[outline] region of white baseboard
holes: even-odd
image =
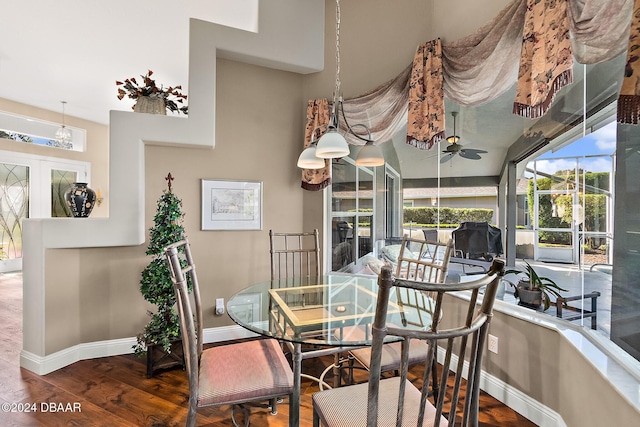
[[[22,350],[20,356],[20,366],[39,375],[44,375],[79,361],[88,359],[133,353],[133,347],[137,342],[135,337],[79,344],[43,357],[34,354],[27,351]],[[227,326],[229,327],[210,328],[203,331],[204,343],[209,343],[253,337],[256,335],[239,326]]]
[[[540,427],[567,427],[562,418],[559,414],[541,403],[533,399],[521,391],[513,387],[499,379],[483,371],[481,375],[480,384],[481,389],[490,395]]]
[[[133,347],[137,340],[133,337],[121,339],[80,344],[44,357],[38,356],[23,350],[20,356],[20,366],[39,375],[45,375],[56,370],[72,364],[81,360],[133,353]],[[541,427],[567,427],[560,415],[539,402],[532,399],[524,393],[501,380],[483,371],[481,375],[481,389],[493,397]],[[239,326],[231,326],[205,329],[203,332],[204,342],[209,343],[255,337],[255,334]],[[444,351],[439,348],[438,357],[439,361],[444,360]],[[464,371],[468,372],[468,366],[465,362]],[[454,359],[451,366],[457,366]]]
[[[540,427],[567,427],[561,415],[517,389],[494,376],[482,371],[480,379],[480,388],[482,390]],[[442,348],[438,348],[438,360],[441,364],[445,358],[445,350]],[[464,378],[467,378],[469,366],[467,361],[463,364]],[[453,354],[451,360],[451,365],[454,370],[457,365],[457,357]]]

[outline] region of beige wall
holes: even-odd
[[[183,201],[187,234],[193,243],[203,287],[204,301],[219,297],[228,297],[250,283],[268,278],[269,273],[267,232],[270,228],[284,230],[322,228],[322,198],[320,193],[307,193],[300,189],[300,173],[294,164],[300,150],[306,99],[332,96],[335,71],[334,1],[326,0],[325,71],[305,76],[222,60],[218,61],[217,126],[217,144],[215,150],[185,149],[150,146],[146,147],[146,223],[150,228],[157,198],[166,186],[164,178],[169,171],[175,177],[174,190]],[[149,259],[144,256],[144,247],[134,248],[103,248],[47,251],[46,304],[47,340],[45,353],[49,354],[78,343],[135,336],[146,322],[146,305],[138,291],[139,273]],[[410,63],[418,43],[443,35],[436,30],[443,19],[454,20],[456,26],[443,26],[442,30],[471,28],[473,20],[478,16],[489,19],[508,2],[495,0],[487,2],[479,15],[469,16],[463,7],[452,9],[450,2],[413,0],[407,4],[376,0],[367,2],[366,9],[358,2],[342,2],[341,45],[341,72],[343,95],[347,97],[361,94],[391,79]],[[260,180],[264,183],[264,226],[262,231],[223,232],[200,231],[200,178]],[[108,165],[100,160],[108,158],[107,127],[68,117],[68,125],[87,128],[87,157],[92,163],[93,186],[100,187],[108,204]],[[0,108],[17,113],[57,121],[57,113],[0,100]],[[211,327],[231,324],[227,317],[214,317],[204,326]],[[46,147],[29,147],[29,149],[55,151]],[[68,266],[82,266],[70,274]],[[68,327],[76,318],[80,327]],[[105,205],[94,214],[107,212]],[[0,148],[13,143],[0,141]]]
[[[498,354],[484,351],[483,368],[486,373],[558,413],[566,426],[577,426],[640,425],[640,412],[632,405],[612,386],[611,379],[606,378],[585,356],[581,350],[571,343],[552,325],[557,321],[553,318],[547,321],[528,321],[529,309],[509,307],[511,305],[497,300],[488,333],[499,338]],[[446,298],[442,311],[447,314],[443,319],[442,327],[450,327],[457,322],[463,322],[466,315],[463,311],[467,306],[459,303],[458,297]],[[505,389],[492,395],[513,407],[524,406]],[[525,312],[522,316],[507,314],[519,311]],[[541,320],[547,316],[540,314]],[[509,306],[504,311],[502,306]]]
[[[187,235],[192,243],[205,307],[212,306],[216,297],[227,298],[251,283],[268,279],[270,274],[268,230],[298,230],[302,228],[302,193],[299,170],[295,167],[303,124],[301,87],[302,76],[295,74],[219,59],[217,70],[217,143],[215,149],[188,149],[147,145],[145,155],[146,199],[145,204],[147,229],[152,226],[158,198],[167,187],[165,178],[169,172],[174,176],[173,191],[183,201],[184,223]],[[151,307],[143,299],[138,289],[141,271],[151,258],[145,255],[146,245],[140,247],[77,249],[51,249],[46,252],[46,320],[47,324],[46,355],[80,343],[131,337],[139,333],[148,320],[146,310]],[[200,231],[200,182],[202,178],[263,181],[263,231]],[[232,325],[230,319],[226,316],[207,316],[206,328]]]
[[[304,110],[308,98],[332,96],[334,73],[333,0],[326,1],[327,30],[325,50],[326,71],[312,75],[304,76],[218,59],[217,106],[217,146],[212,150],[146,146],[146,225],[151,227],[156,201],[166,186],[164,178],[170,171],[175,178],[174,191],[183,201],[187,234],[193,244],[205,305],[212,305],[215,297],[227,298],[249,284],[269,278],[268,229],[299,230],[322,226],[322,194],[300,190],[300,172],[294,165],[302,145]],[[46,252],[46,333],[45,356],[80,343],[131,337],[140,332],[147,320],[145,303],[138,290],[140,272],[150,259],[144,255],[145,246],[133,247],[72,249],[51,249]],[[365,2],[349,1],[342,3],[342,87],[346,97],[360,94],[395,76],[410,62],[416,47],[420,42],[440,36],[445,40],[457,39],[491,19],[509,1],[505,0],[485,0],[478,2],[463,0],[402,1],[373,0]],[[639,414],[623,400],[576,350],[558,337],[558,332],[497,312],[491,326],[491,333],[500,337],[500,355],[486,353],[485,366],[488,372],[562,414],[568,426],[626,425]],[[200,182],[202,178],[259,180],[264,183],[264,223],[262,231],[200,231]],[[94,182],[107,189],[107,165],[92,164]],[[209,316],[205,328],[231,325],[228,316]],[[26,107],[0,100],[0,109],[17,112]],[[55,121],[55,113],[42,112],[43,117]],[[70,116],[69,125],[84,127]],[[95,156],[107,158],[107,147]],[[89,136],[89,146],[92,151],[97,143]],[[100,132],[107,141],[105,128],[94,132]],[[0,141],[1,150],[8,143]]]
[[[108,160],[109,156],[108,127],[100,124],[66,115],[65,120],[66,125],[86,130],[86,150],[82,152],[63,150],[55,148],[17,142],[0,138],[0,150],[12,151],[34,155],[61,158],[77,161],[89,162],[91,166],[91,188],[100,189],[104,200],[100,207],[96,207],[92,212],[91,217],[107,217],[109,206],[108,200],[109,190],[109,169]],[[61,122],[61,113],[42,109],[0,98],[0,110],[55,123]]]
[[[175,178],[174,191],[183,201],[187,234],[193,244],[206,302],[218,297],[227,298],[247,285],[269,277],[268,229],[291,230],[322,228],[322,198],[320,193],[306,194],[300,187],[300,172],[294,165],[300,151],[306,99],[331,96],[335,72],[335,7],[332,0],[326,3],[325,71],[307,76],[222,60],[218,60],[217,93],[217,142],[215,150],[187,149],[146,146],[146,224],[151,227],[156,201],[166,187],[165,177],[170,171]],[[48,327],[45,346],[47,355],[77,343],[131,337],[146,323],[146,305],[138,291],[139,273],[149,259],[143,255],[145,248],[99,248],[78,250],[47,250],[46,322],[51,325],[61,322],[60,329]],[[415,0],[399,8],[397,3],[377,0],[364,7],[357,2],[343,2],[341,22],[341,76],[344,97],[358,95],[392,78],[410,63],[417,45],[439,35],[433,31],[432,12],[436,17],[446,5]],[[200,182],[202,178],[259,180],[264,182],[263,231],[200,231]],[[72,280],[64,265],[84,264],[84,273]],[[232,324],[227,316],[210,318],[205,328]],[[97,179],[101,167],[106,177],[107,164],[92,166],[96,184],[102,185]],[[77,318],[83,330],[62,327]],[[55,113],[43,112],[48,120],[55,121]],[[81,127],[79,123],[69,117],[69,125]],[[94,320],[98,318],[109,319],[106,325]],[[121,303],[106,296],[121,296]],[[88,137],[88,147],[93,150],[92,137]],[[99,157],[108,158],[106,147]],[[67,294],[68,298],[59,299],[59,294]]]

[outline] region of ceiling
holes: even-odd
[[[111,0],[104,2],[69,0],[50,2],[39,0],[1,1],[5,19],[0,27],[0,40],[8,41],[0,45],[0,97],[52,111],[62,111],[61,101],[66,101],[66,114],[107,125],[109,110],[128,110],[132,104],[128,99],[118,101],[115,81],[137,76],[151,68],[157,80],[167,85],[183,85],[183,91],[188,92],[188,18],[193,17],[252,31],[256,28],[258,0],[218,0],[214,2],[202,0]],[[393,139],[403,179],[414,180],[457,177],[489,177],[493,179],[501,174],[510,147],[510,156],[527,150],[527,146],[535,143],[530,135],[551,139],[566,128],[566,123],[581,119],[584,70],[577,64],[574,71],[574,84],[559,93],[549,113],[539,120],[529,120],[511,113],[515,92],[514,88],[491,102],[475,107],[462,107],[446,101],[446,135],[454,134],[451,111],[459,111],[456,131],[463,146],[487,151],[479,161],[456,156],[442,164],[438,161],[447,142],[426,152],[405,144],[403,134]],[[600,64],[586,68],[589,74],[597,70],[598,79],[590,79],[589,103],[594,106],[600,102],[600,94],[614,93],[621,79],[616,67],[621,66],[619,61],[612,65]]]
[[[116,0],[102,1],[60,0],[55,2],[38,0],[0,0],[4,19],[0,31],[0,97],[52,111],[62,111],[61,101],[67,101],[65,109],[68,115],[104,124],[108,123],[110,110],[125,110],[131,107],[132,100],[118,100],[115,81],[138,76],[151,68],[157,80],[169,86],[182,85],[188,91],[188,25],[190,17],[248,30],[256,29],[258,0]]]

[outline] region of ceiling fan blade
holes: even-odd
[[[470,150],[461,150],[459,153],[460,156],[467,159],[478,160],[482,159],[481,158],[481,157],[478,153],[478,152]]]
[[[466,148],[464,148],[460,151],[463,151],[475,153],[480,154],[484,154],[488,153],[488,151],[479,149],[475,149],[471,148],[472,149]]]
[[[440,162],[441,164],[445,163],[453,158],[454,154],[452,153],[447,153],[441,157]]]

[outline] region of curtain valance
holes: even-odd
[[[407,142],[421,149],[429,149],[435,142],[444,137],[444,97],[463,105],[478,105],[499,97],[514,84],[518,83],[513,113],[535,119],[545,114],[557,92],[572,82],[572,67],[574,59],[580,63],[591,64],[607,61],[628,50],[628,59],[625,78],[618,105],[618,120],[624,123],[637,123],[640,115],[640,55],[636,48],[640,39],[640,0],[514,0],[489,23],[472,34],[457,41],[446,43],[435,40],[419,45],[412,64],[395,79],[362,96],[344,100],[345,114],[349,123],[363,123],[369,125],[376,144],[388,141],[403,125],[408,125]],[[347,135],[348,143],[363,144],[357,139]],[[344,122],[340,128],[345,131]]]
[[[304,148],[308,147],[312,140],[313,132],[318,128],[318,133],[316,133],[315,138],[326,131],[330,118],[330,113],[329,104],[326,99],[308,100],[307,113],[307,117],[305,129]],[[301,188],[312,191],[319,191],[331,184],[331,167],[330,160],[325,160],[325,167],[320,169],[303,169]]]
[[[633,12],[633,18],[630,25],[631,28],[629,34],[627,58],[624,77],[617,106],[618,114],[618,121],[622,123],[633,124],[638,124],[640,117],[640,0],[635,0]]]

